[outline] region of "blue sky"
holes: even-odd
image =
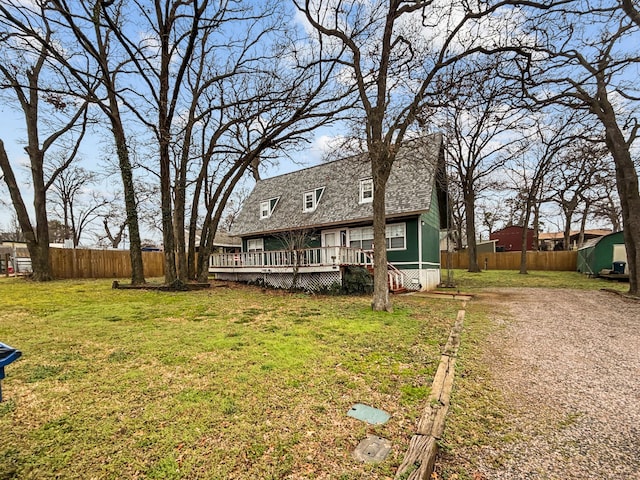
[[[4,104],[0,109],[0,137],[3,141],[8,155],[18,179],[22,181],[22,190],[28,209],[32,211],[33,197],[31,191],[28,168],[28,157],[24,149],[24,145],[26,134],[23,117],[15,110]],[[323,127],[310,136],[309,141],[301,151],[292,154],[292,159],[285,156],[281,157],[276,164],[267,168],[261,172],[264,177],[270,177],[294,171],[321,162],[325,151],[327,141],[339,131],[338,127],[331,128]],[[101,144],[105,141],[97,135],[88,135],[82,146],[80,164],[88,170],[99,171],[103,168],[100,159],[103,155]],[[0,193],[4,204],[0,206],[0,226],[3,231],[9,227],[14,212],[3,180],[0,184]],[[98,190],[108,192],[117,189],[121,189],[119,177],[116,176],[100,185],[94,186]],[[160,237],[157,233],[147,231],[147,237]],[[253,181],[249,180],[247,185],[251,185]]]

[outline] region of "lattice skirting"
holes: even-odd
[[[400,270],[403,275],[403,279],[405,288],[409,290],[420,290],[421,285],[420,270],[416,269],[402,269]]]
[[[266,274],[260,273],[216,273],[215,278],[219,280],[245,282],[255,282],[261,280],[267,286],[274,288],[280,288],[287,289],[292,288],[293,277],[293,273],[270,273]],[[303,273],[299,274],[296,280],[296,287],[308,291],[316,291],[333,286],[336,283],[340,285],[342,281],[341,272],[337,271],[332,271],[328,272],[323,272]]]
[[[293,273],[215,273],[215,279],[226,281],[249,282],[263,281],[265,285],[275,288],[288,289],[292,287]],[[404,277],[404,286],[409,290],[430,290],[435,288],[440,282],[440,273],[438,269],[402,269],[401,271]],[[317,291],[325,288],[329,288],[336,284],[342,284],[342,277],[340,271],[301,273],[298,275],[296,288],[298,288],[309,291]]]

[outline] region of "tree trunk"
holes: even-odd
[[[385,206],[386,186],[391,170],[391,164],[388,152],[381,151],[383,147],[379,144],[368,150],[372,167],[372,173],[374,189],[373,195],[374,265],[374,291],[372,301],[372,310],[377,311],[386,311],[391,312],[393,308],[389,295],[388,274],[387,276],[388,265],[386,251],[386,223]]]
[[[129,252],[132,272],[131,275],[131,281],[132,285],[140,285],[145,283],[137,208],[133,175],[126,138],[117,107],[117,100],[112,92],[109,92],[109,100],[111,107],[109,111],[109,117],[111,122],[123,186],[126,215],[130,241]]]
[[[565,224],[563,232],[563,250],[567,251],[571,250],[570,245],[571,225],[573,214],[565,212]]]
[[[201,237],[200,246],[197,258],[197,277],[199,282],[206,282],[208,278],[208,266],[209,258],[213,249],[213,242],[225,207],[235,187],[251,164],[253,160],[260,155],[261,149],[258,148],[232,168],[225,174],[219,183],[214,194],[211,199],[203,222],[203,232]],[[217,204],[215,199],[218,199]]]
[[[177,276],[179,280],[185,281],[189,278],[188,271],[186,249],[185,226],[186,204],[186,192],[188,152],[188,148],[183,147],[184,151],[180,160],[180,165],[176,176],[173,217],[177,264]],[[187,127],[185,136],[191,136],[191,129]]]
[[[520,263],[520,267],[519,274],[528,274],[527,267],[527,255],[528,233],[528,227],[531,215],[531,211],[532,207],[530,199],[526,201],[523,223],[522,234],[521,254]]]
[[[533,219],[534,239],[533,237],[534,244],[533,242],[533,247],[535,251],[540,251],[540,240],[539,236],[540,226],[540,207],[537,202],[533,209],[534,218]]]
[[[32,177],[34,192],[34,205],[36,225],[36,243],[37,245],[35,259],[32,255],[31,260],[33,272],[33,278],[39,281],[51,281],[53,277],[49,261],[49,236],[48,221],[46,207],[46,188],[44,182],[44,152],[40,151],[34,153],[30,151]]]
[[[171,25],[168,21],[160,25],[160,52],[159,94],[158,129],[160,173],[161,205],[161,212],[164,254],[165,280],[166,285],[173,285],[177,279],[174,230],[171,191],[171,165],[170,158],[171,120],[169,110],[169,97],[170,67],[169,40],[171,36]]]
[[[31,259],[33,274],[33,278],[38,281],[48,281],[53,279],[49,261],[49,250],[48,225],[34,232],[27,210],[22,197],[21,192],[12,169],[2,140],[0,140],[0,167],[4,175],[4,179],[9,191],[19,224],[24,236]],[[46,236],[43,240],[37,236],[43,232]],[[45,225],[46,223],[46,210],[45,212]]]
[[[603,121],[606,133],[606,143],[613,157],[616,169],[617,187],[621,204],[625,245],[630,277],[629,282],[629,293],[636,296],[640,295],[639,286],[640,282],[640,241],[640,196],[637,173],[628,147],[624,137],[617,124],[613,110],[607,101],[607,108],[603,109],[607,116]]]
[[[463,191],[466,212],[465,219],[466,224],[467,246],[469,258],[469,272],[477,273],[481,271],[480,267],[477,260],[477,248],[475,222],[475,194],[472,186],[466,186]]]
[[[584,210],[581,217],[580,229],[579,234],[577,247],[579,248],[583,245],[586,225],[588,215],[589,207],[588,209],[589,204],[587,201],[585,204]]]

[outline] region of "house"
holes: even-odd
[[[522,239],[524,227],[512,225],[491,233],[489,237],[492,240],[497,240],[496,245],[496,252],[521,251],[523,242]],[[533,242],[534,230],[528,227],[527,231],[526,250],[533,250]]]
[[[548,251],[557,250],[564,250],[564,232],[549,232],[545,233],[540,233],[539,236],[540,249]],[[599,238],[613,232],[609,229],[593,229],[591,230],[584,230],[583,235],[583,244],[590,240]],[[574,250],[579,248],[583,245],[579,245],[580,231],[570,231],[569,244],[571,249]]]
[[[242,253],[211,255],[209,271],[218,279],[241,281],[261,281],[271,286],[287,288],[293,285],[312,290],[343,283],[344,274],[354,267],[373,267],[373,184],[368,156],[363,154],[258,181],[239,214],[231,234],[240,237],[242,242]],[[435,134],[405,141],[398,152],[386,189],[386,243],[389,266],[386,273],[392,290],[403,288],[415,290],[435,288],[440,280],[439,233],[446,223],[446,185],[442,136]]]
[[[629,271],[626,263],[627,259],[623,233],[624,232],[620,231],[592,239],[584,243],[582,247],[578,249],[577,264],[577,269],[579,272],[591,275],[598,275],[603,271],[615,270],[615,273],[628,275]]]
[[[215,234],[213,242],[213,253],[237,253],[241,251],[242,245],[240,238],[231,236],[227,233],[218,231]]]
[[[32,268],[30,256],[26,243],[22,242],[2,241],[0,244],[0,272],[7,275],[20,273],[23,274],[32,272]]]

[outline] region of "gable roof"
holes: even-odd
[[[258,181],[244,204],[232,230],[231,235],[244,236],[305,228],[316,228],[348,223],[371,221],[373,217],[373,203],[359,203],[359,180],[371,178],[371,169],[367,153],[340,160],[334,161],[286,174]],[[395,217],[426,212],[430,209],[436,176],[443,167],[442,134],[434,134],[405,141],[399,150],[386,189],[386,217]],[[325,188],[314,212],[303,212],[303,195],[318,188]],[[276,207],[268,218],[260,218],[260,203],[278,197]]]

